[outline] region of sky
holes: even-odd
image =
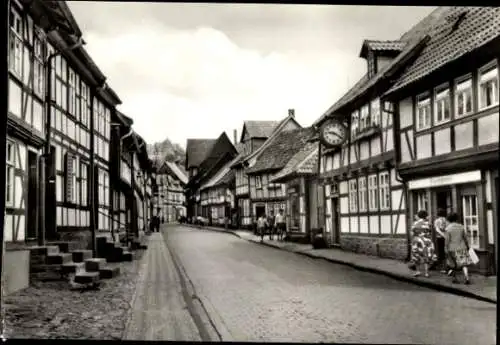
[[[134,120],[133,129],[149,143],[159,142],[167,138],[185,148],[187,138],[217,138],[224,130],[232,141],[234,128],[240,137],[244,120],[280,120],[287,116],[288,109],[295,108],[295,117],[302,126],[309,126],[366,73],[366,61],[358,57],[364,39],[397,39],[434,9],[430,7],[353,6],[317,5],[172,3],[68,1],[69,6],[82,32],[86,44],[85,48],[107,78],[108,85],[116,91],[123,103],[118,109]]]

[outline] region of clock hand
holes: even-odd
[[[328,133],[333,135],[341,139],[343,138],[335,132],[331,131],[328,132]]]

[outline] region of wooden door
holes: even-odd
[[[332,215],[331,219],[332,223],[332,231],[333,243],[336,244],[340,244],[340,219],[339,198],[336,197],[331,199],[332,205],[331,204]]]
[[[37,238],[38,220],[38,183],[39,179],[38,172],[38,154],[32,151],[28,151],[28,175],[27,198],[27,227],[26,240],[33,240]]]

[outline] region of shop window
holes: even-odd
[[[498,69],[496,65],[494,66],[479,72],[479,109],[481,110],[499,104],[499,98],[498,94],[499,92],[498,83]]]
[[[450,103],[450,94],[448,86],[443,87],[435,89],[434,110],[434,124],[437,125],[444,123],[450,120],[451,116]]]
[[[6,179],[5,202],[6,206],[12,206],[14,201],[14,181],[15,159],[15,146],[13,142],[7,140],[6,151]]]
[[[389,178],[389,174],[388,172],[384,172],[379,174],[379,190],[380,202],[379,202],[381,211],[382,210],[386,210],[390,208],[390,199]]]
[[[357,202],[358,204],[357,195],[357,182],[356,180],[352,180],[350,181],[349,182],[349,208],[351,213],[356,212],[357,212]]]
[[[424,190],[420,190],[422,191],[417,191],[415,192],[416,196],[416,204],[417,208],[415,211],[417,212],[421,210],[424,210],[429,211],[428,205],[428,196],[426,191]]]
[[[430,97],[427,95],[422,95],[417,97],[416,120],[416,130],[422,130],[430,127],[431,123],[431,118]]]
[[[471,247],[476,249],[480,247],[479,237],[478,216],[478,212],[477,195],[462,195],[462,206],[464,226],[470,243]]]
[[[464,116],[471,113],[473,109],[472,106],[472,81],[469,76],[469,78],[456,83],[455,88],[455,111],[456,117]]]

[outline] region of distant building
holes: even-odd
[[[188,181],[187,175],[183,168],[176,163],[165,161],[158,170],[156,177],[158,188],[158,208],[160,209],[159,216],[167,222],[173,222],[178,220],[182,216],[187,216],[184,188]]]

